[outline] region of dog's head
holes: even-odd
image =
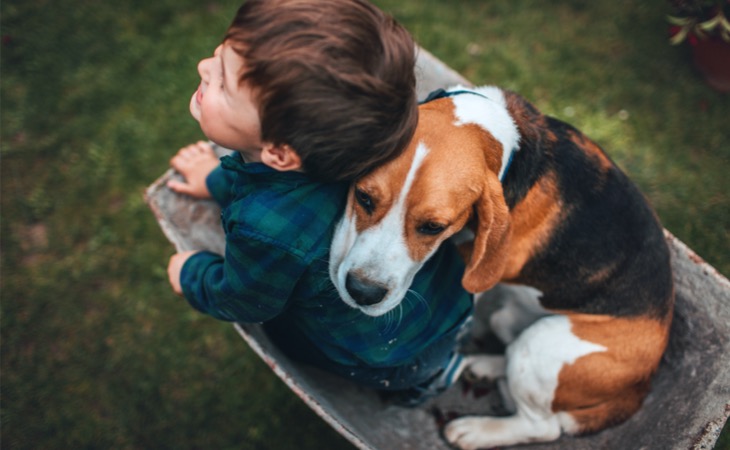
[[[418,128],[408,148],[396,159],[361,178],[351,187],[345,214],[336,229],[330,255],[330,276],[342,299],[348,304],[371,316],[382,315],[398,305],[407,292],[416,273],[442,242],[459,231],[468,223],[472,226],[475,236],[462,282],[467,291],[476,292],[487,290],[499,280],[504,268],[504,252],[509,236],[509,215],[498,176],[506,164],[502,155],[516,147],[519,137],[515,126],[505,107],[502,92],[490,87],[489,93],[497,99],[487,99],[480,95],[467,94],[435,100],[420,106]]]

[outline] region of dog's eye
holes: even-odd
[[[359,189],[355,187],[354,195],[356,200],[361,207],[369,214],[373,213],[374,207],[374,203],[371,196]]]
[[[417,231],[422,234],[429,235],[437,235],[444,231],[446,227],[440,224],[433,222],[427,222],[417,227]]]

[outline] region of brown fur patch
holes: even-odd
[[[649,388],[650,378],[658,366],[668,340],[670,320],[660,321],[648,318],[626,318],[568,313],[567,317],[571,320],[573,334],[583,340],[604,346],[607,351],[592,353],[580,358],[573,364],[564,366],[560,372],[552,406],[554,412],[569,412],[578,425],[581,433],[589,433],[622,422],[638,410]]]
[[[398,199],[403,188],[409,171],[415,157],[416,152],[418,135],[416,135],[409,145],[397,158],[359,179],[350,190],[348,201],[348,213],[351,206],[356,218],[356,231],[359,233],[379,223],[392,208]],[[357,202],[355,198],[355,189],[359,189],[369,195],[373,203],[373,213],[367,213]],[[420,127],[416,130],[417,134]]]
[[[460,128],[453,125],[456,120],[452,99],[442,99],[422,105],[419,114],[419,126],[409,149],[415,152],[417,145],[424,145],[429,151],[418,170],[406,198],[405,237],[411,258],[418,261],[422,260],[447,237],[462,228],[469,218],[472,212],[471,206],[480,194],[479,183],[466,183],[465,180],[480,180],[487,169],[484,158],[479,152],[481,139],[479,127],[469,125]],[[417,232],[419,227],[429,222],[446,227],[446,232],[432,236]]]
[[[547,244],[557,223],[565,215],[561,203],[555,173],[548,173],[535,183],[523,200],[515,206],[511,212],[512,230],[512,242],[507,256],[508,260],[503,278],[507,280],[516,278],[527,261],[539,250]]]
[[[354,213],[356,217],[356,231],[359,233],[375,225],[381,221],[393,205],[397,199],[397,194],[402,186],[402,183],[405,178],[405,174],[400,178],[392,173],[407,172],[409,166],[408,163],[413,159],[413,155],[403,154],[399,159],[388,166],[389,176],[394,177],[394,182],[400,181],[400,186],[395,186],[385,181],[389,179],[381,176],[367,176],[355,183],[350,190],[348,200],[348,215]],[[355,198],[357,188],[371,197],[374,207],[372,213],[367,213]]]
[[[570,140],[576,144],[580,148],[584,150],[589,157],[594,160],[597,166],[604,172],[608,171],[609,169],[613,168],[613,163],[598,145],[580,132],[570,132],[568,135]]]

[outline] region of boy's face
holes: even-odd
[[[197,68],[202,81],[191,99],[190,108],[192,116],[198,121],[203,132],[212,141],[222,146],[243,152],[248,162],[256,159],[263,144],[261,140],[260,122],[257,105],[251,90],[246,84],[239,84],[238,80],[244,61],[231,47],[224,42],[216,48],[213,56],[200,61]]]

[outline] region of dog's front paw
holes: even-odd
[[[464,450],[473,450],[490,448],[492,446],[488,439],[484,434],[483,426],[484,418],[476,417],[464,417],[453,421],[447,424],[444,430],[444,435],[447,441],[452,445]]]

